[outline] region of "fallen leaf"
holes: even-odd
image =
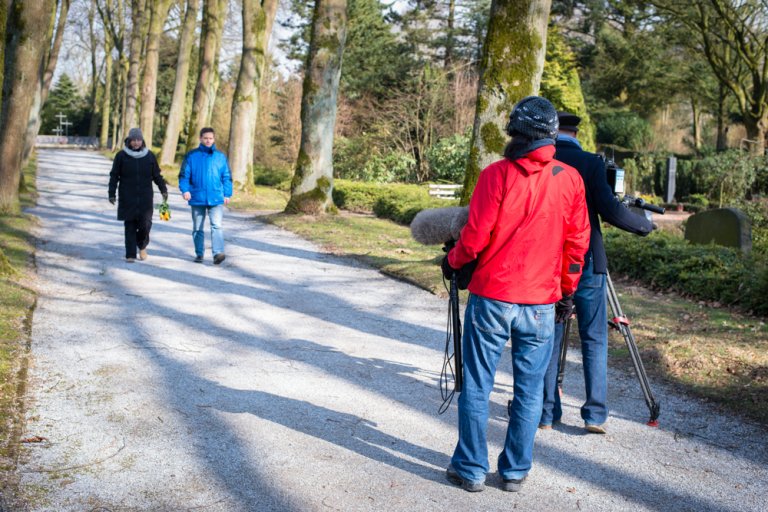
[[[45,437],[41,436],[32,436],[34,437],[25,438],[21,440],[21,443],[38,443],[49,440]]]

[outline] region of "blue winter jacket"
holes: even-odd
[[[201,144],[198,148],[189,152],[182,163],[179,175],[179,188],[182,193],[191,192],[191,197],[188,203],[193,206],[216,206],[224,203],[224,198],[232,196],[233,188],[230,170],[225,155],[216,149],[214,144],[210,149]]]

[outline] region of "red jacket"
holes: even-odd
[[[589,246],[590,229],[583,182],[578,172],[571,167],[554,159],[555,146],[549,145],[537,149],[514,161],[505,159],[491,164],[481,172],[470,203],[468,220],[454,249],[449,252],[449,264],[456,270],[479,256],[479,261],[468,288],[473,294],[500,301],[523,304],[549,304],[575,292],[580,278],[585,255]]]

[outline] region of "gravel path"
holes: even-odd
[[[39,243],[37,257],[40,297],[33,324],[26,437],[43,436],[44,442],[25,445],[19,469],[23,491],[34,511],[285,511],[434,510],[745,511],[768,510],[767,432],[652,382],[662,408],[660,428],[646,427],[647,411],[631,369],[611,371],[609,434],[584,435],[578,412],[584,386],[577,354],[569,354],[563,426],[537,434],[534,467],[521,494],[504,493],[492,473],[485,492],[472,495],[446,483],[443,475],[456,439],[456,402],[443,416],[437,415],[446,311],[444,300],[346,259],[330,256],[292,234],[229,211],[224,218],[227,260],[220,266],[212,266],[209,249],[203,266],[192,262],[191,218],[177,191],[172,191],[172,222],[155,222],[147,261],[130,264],[123,261],[122,226],[106,199],[109,161],[93,152],[41,150],[39,154]],[[512,389],[507,356],[494,391],[489,430],[493,469],[506,426],[506,404]]]

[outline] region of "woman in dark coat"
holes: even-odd
[[[128,262],[135,262],[138,247],[140,259],[144,261],[147,257],[146,248],[149,242],[149,234],[152,226],[153,204],[153,194],[152,181],[156,184],[165,201],[168,196],[166,184],[155,156],[146,146],[140,128],[132,128],[129,132],[124,148],[115,156],[110,174],[109,189],[109,201],[113,204],[118,200],[117,219],[125,222],[125,257]]]

